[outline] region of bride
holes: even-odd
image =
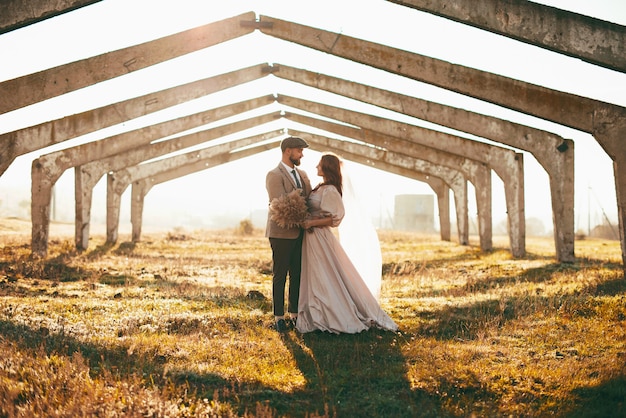
[[[309,194],[309,206],[310,216],[302,227],[307,230],[303,242],[302,267],[298,314],[296,322],[296,329],[302,333],[318,330],[334,333],[357,333],[373,327],[393,331],[399,329],[393,320],[382,310],[377,300],[377,291],[369,287],[330,228],[338,227],[345,215],[344,203],[342,199],[343,189],[341,162],[335,154],[325,153],[317,166],[318,174],[324,180]],[[380,282],[380,267],[376,273]]]

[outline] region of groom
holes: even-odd
[[[277,331],[284,332],[294,324],[297,317],[301,269],[301,260],[303,231],[300,227],[288,228],[283,228],[271,219],[269,212],[265,236],[269,238],[272,251],[273,271],[273,285],[272,289],[273,307]],[[309,147],[308,143],[299,137],[287,137],[281,143],[282,158],[278,166],[266,174],[266,187],[270,203],[274,199],[291,192],[296,189],[302,189],[303,196],[308,196],[311,190],[311,184],[305,172],[297,169],[303,156],[303,149]],[[289,277],[288,312],[290,317],[285,318],[285,289],[288,273]]]

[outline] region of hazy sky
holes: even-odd
[[[338,32],[556,89],[620,105],[626,107],[626,75],[387,2],[370,0],[319,1],[308,7],[293,1],[244,1],[210,2],[203,0],[164,1],[146,0],[105,0],[94,5],[0,36],[0,81],[122,48],[249,11]],[[591,206],[592,222],[601,222],[603,210],[616,223],[615,189],[611,161],[590,135],[427,85],[255,33],[202,51],[0,116],[0,134],[208,76],[266,62],[274,62],[308,69],[499,117],[549,131],[574,140],[576,148],[576,228],[587,229],[587,207]],[[247,215],[268,205],[264,183],[265,173],[279,162],[279,150],[273,150],[246,159],[231,163],[155,187],[147,197],[144,219],[168,226],[185,225],[191,219],[209,219],[214,213]],[[399,115],[292,83],[267,77],[160,113],[157,117],[166,119],[270,93],[282,93],[395,118]],[[153,116],[136,120],[29,154],[18,158],[0,179],[0,216],[6,216],[7,202],[28,199],[30,191],[30,164],[33,159],[46,153],[143,126],[157,119]],[[433,194],[425,184],[354,164],[349,164],[374,214],[391,215],[395,194]],[[547,175],[530,154],[525,153],[526,216],[540,218],[548,225],[552,221]],[[543,0],[542,3],[626,25],[626,3],[622,0]],[[69,170],[59,181],[57,188],[57,207],[68,212],[73,220],[73,171]],[[502,183],[494,176],[494,225],[505,218]],[[95,190],[93,214],[96,219],[104,217],[105,181],[101,181]],[[319,154],[307,149],[302,166],[314,181]],[[123,199],[122,218],[129,217],[128,190]],[[470,196],[471,215],[476,214],[473,192]],[[431,125],[409,118],[401,119],[423,126]],[[281,124],[264,127],[263,131],[285,126]],[[467,138],[471,135],[445,130]]]

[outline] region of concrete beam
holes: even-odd
[[[282,65],[274,65],[269,70],[276,77],[334,93],[403,114],[530,152],[547,172],[550,182],[553,217],[553,228],[557,260],[569,262],[574,260],[575,223],[574,208],[574,184],[570,180],[574,178],[574,143],[555,134],[493,117],[369,86],[322,74]]]
[[[84,59],[20,77],[0,83],[0,114],[4,113],[117,77],[175,58],[251,33],[255,28],[240,24],[241,21],[248,21],[256,19],[255,12],[248,12],[243,14],[181,32],[141,44],[132,46],[97,56]]]
[[[102,0],[57,0],[53,2],[49,0],[29,0],[27,3],[22,0],[5,0],[0,3],[0,34],[4,33],[42,21],[100,1]]]
[[[493,247],[492,235],[491,176],[491,169],[485,164],[466,157],[413,143],[409,143],[405,140],[365,129],[360,129],[298,114],[286,113],[285,117],[292,121],[346,137],[361,140],[356,138],[366,138],[369,144],[384,143],[385,148],[378,148],[381,152],[379,161],[388,161],[387,151],[397,154],[403,155],[458,170],[465,177],[475,186],[478,217],[480,246],[483,251],[491,251]],[[303,135],[310,136],[310,134],[300,132],[294,129],[290,129],[296,136]],[[378,162],[374,161],[370,164],[374,165]]]
[[[449,0],[444,3],[432,0],[388,0],[388,1],[442,17],[559,53],[580,59],[599,66],[626,73],[626,27],[613,23],[568,11],[524,0]]]
[[[14,160],[18,156],[108,127],[176,105],[254,80],[267,75],[267,64],[260,64],[254,66],[222,74],[126,100],[120,102],[61,118],[0,135],[0,176]]]
[[[377,152],[381,151],[366,145],[334,140],[315,134],[303,135],[313,145],[312,149],[324,151],[331,151],[339,154],[344,158],[393,173],[418,180],[422,179],[424,175],[439,178],[444,181],[453,192],[456,210],[458,238],[461,245],[469,245],[468,222],[467,187],[467,181],[459,171],[446,167],[437,166],[429,162],[398,154],[388,153],[391,158],[387,160],[379,160]],[[449,235],[449,196],[445,194],[449,189],[441,188],[442,193],[437,193],[439,205],[440,222],[445,224],[447,218],[447,231]]]
[[[112,244],[117,241],[119,225],[119,219],[121,196],[128,186],[130,184],[136,181],[154,176],[170,170],[176,170],[186,165],[205,165],[207,160],[240,148],[252,145],[258,142],[259,138],[256,136],[249,137],[232,141],[160,160],[146,163],[129,167],[116,171],[107,173],[107,244]]]
[[[50,216],[51,188],[66,169],[118,154],[173,134],[269,104],[274,101],[273,95],[264,97],[224,106],[171,121],[165,122],[110,137],[104,140],[88,143],[64,150],[45,155],[33,161],[31,170],[32,182],[31,210],[32,228],[32,240],[31,244],[33,253],[39,256],[45,256],[47,249]]]
[[[481,162],[491,167],[504,181],[506,198],[509,209],[508,213],[510,226],[511,252],[516,257],[522,257],[525,253],[525,223],[523,197],[523,162],[522,155],[506,149],[424,128],[383,118],[282,95],[277,98],[279,103],[313,113],[397,138],[402,138],[408,143],[420,144],[424,146],[459,155]],[[378,143],[373,142],[373,138],[361,134],[357,139],[384,148],[390,146],[383,140]]]

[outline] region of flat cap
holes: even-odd
[[[291,136],[293,137],[288,137],[281,141],[281,149],[283,152],[288,148],[305,148],[309,147],[309,145],[306,141],[301,138]]]

